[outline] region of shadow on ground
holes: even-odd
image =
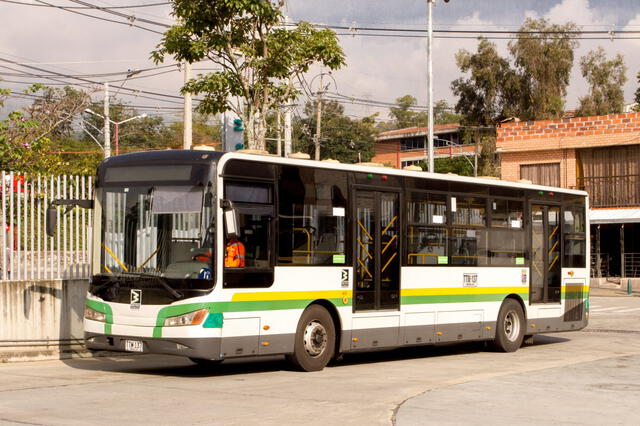
[[[196,365],[186,358],[171,356],[149,355],[130,355],[124,354],[120,356],[101,356],[88,359],[73,359],[61,361],[70,367],[76,369],[162,376],[191,377],[210,377],[283,371],[294,371],[289,363],[281,356],[252,357],[248,358],[227,360],[221,363],[212,365]],[[328,368],[332,369],[346,367],[354,365],[379,363],[408,360],[420,358],[442,357],[469,354],[492,350],[488,342],[468,342],[466,343],[441,345],[437,346],[423,346],[371,352],[345,354],[340,360],[332,361]],[[537,346],[563,343],[571,339],[545,335],[536,335],[532,346]]]

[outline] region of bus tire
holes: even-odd
[[[504,352],[515,352],[523,343],[525,328],[524,314],[521,305],[516,301],[512,299],[506,299],[503,303],[500,309],[496,326],[496,335],[492,345],[498,350]]]
[[[328,311],[322,306],[314,304],[308,307],[303,313],[298,324],[295,337],[294,352],[288,358],[297,369],[308,372],[313,371],[320,371],[325,367],[334,355],[336,339],[335,334],[335,326],[332,318]]]
[[[197,358],[189,357],[190,360],[194,363],[200,366],[207,367],[211,367],[219,364],[224,360],[213,360],[201,358]]]

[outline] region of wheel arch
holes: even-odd
[[[503,301],[503,303],[508,299],[512,299],[519,303],[522,309],[524,317],[525,324],[524,325],[526,329],[528,319],[527,316],[527,310],[524,301],[520,295],[511,293],[513,294],[511,294],[507,295]]]
[[[325,299],[317,299],[307,305],[307,307],[314,305],[319,305],[323,307],[328,311],[332,318],[334,324],[336,337],[336,341],[335,352],[334,357],[340,353],[340,349],[342,329],[342,324],[340,316],[337,309],[335,305],[329,301]]]

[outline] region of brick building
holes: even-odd
[[[426,161],[425,148],[428,127],[412,127],[380,133],[376,138],[375,147],[375,155],[371,161],[392,165],[398,169],[422,161]],[[462,145],[459,123],[434,125],[434,158],[466,155],[473,163],[473,158],[476,153],[475,145]]]
[[[497,130],[497,149],[501,159],[501,178],[507,180],[528,179],[534,183],[569,188],[585,189],[589,194],[591,207],[590,217],[592,240],[592,273],[596,276],[640,276],[640,113],[630,113],[527,122],[515,122],[503,123]]]

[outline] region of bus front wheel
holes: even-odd
[[[503,303],[500,309],[496,326],[496,336],[493,345],[497,350],[505,352],[514,352],[522,345],[524,337],[524,333],[526,325],[524,319],[524,314],[521,305],[516,301],[512,299],[506,299]]]
[[[325,308],[319,305],[310,305],[303,313],[298,324],[295,338],[294,351],[292,355],[288,357],[295,367],[303,371],[320,371],[326,366],[334,354],[336,341],[335,334],[335,326],[331,316]]]

